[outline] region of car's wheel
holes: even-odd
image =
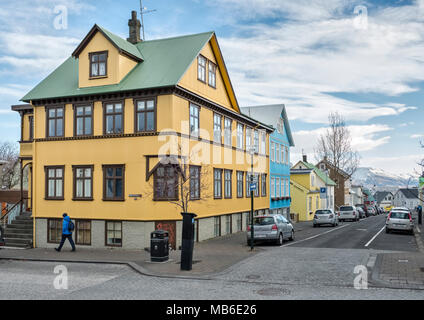
[[[291,232],[291,237],[289,239],[290,241],[294,241],[295,237],[295,234],[293,229]]]
[[[315,224],[313,224],[313,228],[316,228],[318,226]]]
[[[390,233],[390,229],[386,228],[386,233],[389,234]]]
[[[331,225],[334,227],[336,227],[336,222],[335,222]]]
[[[283,233],[282,235],[281,232],[277,241],[277,245],[281,245],[279,246],[283,245],[284,241]]]
[[[410,235],[414,235],[414,230],[411,230],[410,233]]]

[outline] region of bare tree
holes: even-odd
[[[0,143],[0,159],[6,162],[2,167],[2,171],[0,174],[0,189],[4,188],[7,189],[12,189],[18,185],[20,179],[19,174],[19,151],[18,146],[12,143],[8,142]]]
[[[172,156],[163,157],[159,162],[164,166],[161,168],[159,167],[155,170],[161,170],[160,179],[160,184],[156,185],[152,181],[151,187],[153,191],[147,194],[154,197],[155,192],[164,193],[168,192],[168,195],[164,195],[164,197],[169,196],[169,203],[173,204],[182,209],[182,212],[187,212],[192,201],[201,202],[206,200],[211,197],[210,191],[211,187],[211,183],[210,178],[212,174],[209,166],[191,166],[192,160],[192,156],[186,157],[181,155],[181,147],[179,147],[179,153],[178,157]]]
[[[359,165],[360,157],[358,152],[354,151],[351,144],[352,140],[349,129],[347,127],[344,118],[337,112],[331,112],[328,117],[329,121],[329,127],[327,128],[326,133],[320,136],[318,142],[315,152],[318,162],[325,158],[333,165],[336,170],[343,170],[351,177],[357,169]]]

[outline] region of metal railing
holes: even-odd
[[[21,203],[22,205],[22,211],[25,211],[25,199],[22,199],[8,208],[6,208],[6,212],[4,215],[2,211],[2,213],[0,219],[0,226],[2,226],[4,231],[6,225],[12,223],[16,218],[16,217],[20,215],[21,211]]]

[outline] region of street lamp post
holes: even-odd
[[[255,250],[254,249],[254,225],[253,221],[254,213],[253,215],[254,209],[254,192],[252,186],[254,181],[253,168],[253,157],[255,149],[254,146],[250,146],[251,164],[251,169],[250,186],[251,206],[250,220],[251,222],[251,242],[250,240],[251,247],[251,251]]]

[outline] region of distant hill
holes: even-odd
[[[352,183],[356,185],[362,185],[375,191],[381,190],[382,191],[396,191],[398,188],[415,187],[418,185],[418,180],[416,176],[405,174],[396,174],[390,173],[381,169],[378,169],[366,167],[359,167],[355,173],[352,177]]]

